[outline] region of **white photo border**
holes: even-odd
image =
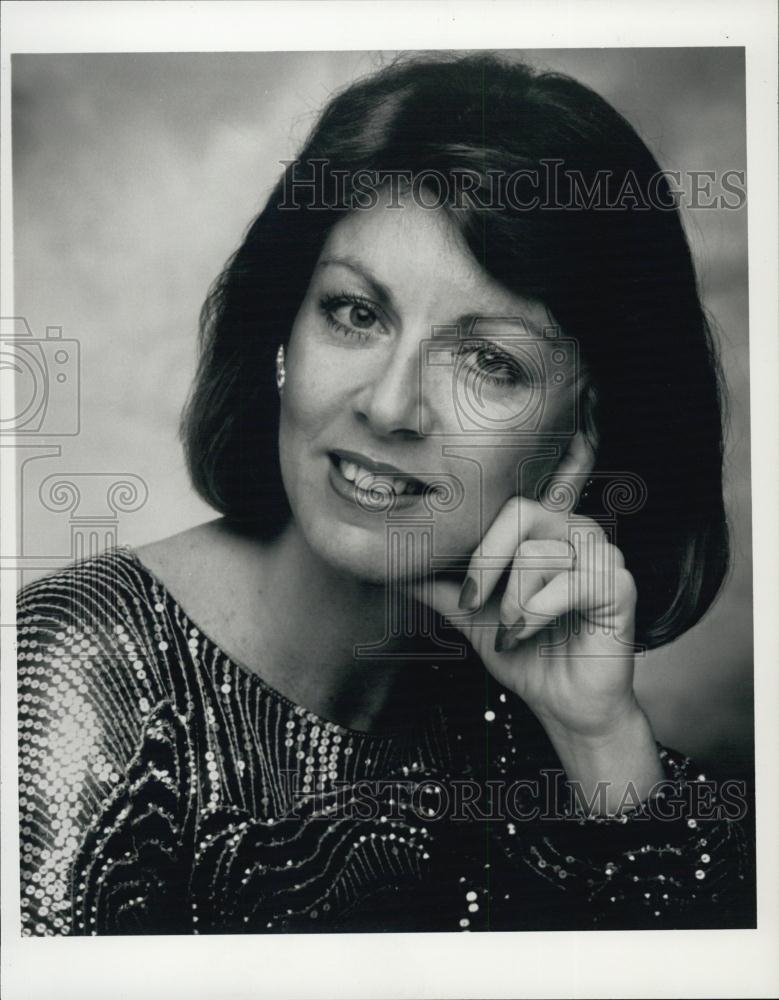
[[[13,1000],[125,997],[172,998],[392,997],[747,997],[779,995],[779,899],[777,766],[779,762],[779,639],[777,634],[779,529],[779,343],[777,315],[777,21],[774,0],[656,0],[651,4],[631,0],[452,2],[445,0],[347,0],[343,2],[160,2],[4,2],[2,8],[2,297],[0,315],[13,316],[10,61],[12,52],[135,52],[283,50],[362,50],[742,46],[746,50],[750,345],[754,575],[758,925],[757,930],[433,934],[21,939],[19,921],[14,636],[2,635],[2,830],[3,996]],[[14,468],[9,448],[2,449],[2,553],[15,551]],[[1,621],[13,620],[13,594],[3,588]]]

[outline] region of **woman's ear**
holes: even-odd
[[[552,499],[561,495],[570,495],[573,501],[571,509],[575,509],[596,461],[595,447],[589,435],[581,428],[571,438],[566,449],[553,473],[547,479],[544,492],[540,499],[543,504],[545,498]]]

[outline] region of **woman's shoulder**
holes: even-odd
[[[216,519],[134,548],[133,552],[138,562],[187,608],[209,599],[208,583],[221,575],[220,568],[224,562],[221,557],[225,544],[226,533],[222,519]],[[208,573],[204,573],[204,567],[208,567]]]
[[[187,648],[186,618],[159,581],[150,573],[129,546],[115,546],[95,556],[80,559],[22,588],[17,595],[17,691],[21,714],[20,740],[69,740],[74,753],[80,746],[87,746],[124,766],[138,746],[148,714],[164,702],[177,703],[177,693],[187,682],[185,674],[191,662],[178,654]],[[23,727],[32,723],[39,732],[33,736]]]
[[[49,621],[98,624],[104,626],[126,623],[126,618],[142,616],[160,602],[164,591],[171,589],[174,593],[191,591],[196,580],[202,578],[204,550],[208,548],[206,538],[210,533],[208,524],[141,546],[116,545],[96,555],[76,560],[56,571],[23,586],[17,593],[17,621],[18,625],[43,624]]]
[[[16,595],[17,624],[21,626],[37,624],[40,628],[51,622],[74,624],[81,620],[85,621],[94,620],[106,624],[106,617],[119,617],[127,608],[142,606],[148,595],[138,563],[128,546],[115,546],[97,555],[78,559],[56,571],[23,586]]]
[[[20,696],[35,694],[47,700],[69,690],[76,691],[87,685],[92,701],[101,701],[124,685],[131,667],[128,651],[132,648],[146,649],[157,605],[164,599],[129,547],[117,546],[97,555],[75,561],[56,572],[24,586],[17,595],[17,673]]]

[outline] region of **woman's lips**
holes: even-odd
[[[389,485],[399,496],[405,492],[414,493],[422,493],[426,484],[421,480],[388,463],[377,460],[356,452],[339,450],[331,453],[331,457],[335,462],[340,471],[349,481],[354,482],[364,489],[370,489],[373,481],[380,482],[385,486]]]
[[[331,457],[335,460],[342,472],[346,471],[346,475],[351,481],[370,480],[371,475],[379,477],[385,482],[389,482],[401,494],[404,490],[421,493],[426,484],[421,480],[388,463],[373,459],[360,453],[343,450],[331,452]]]
[[[402,506],[406,507],[419,502],[427,484],[411,476],[405,475],[396,467],[370,459],[366,456],[353,452],[340,451],[329,453],[331,484],[339,495],[368,511],[385,510]]]

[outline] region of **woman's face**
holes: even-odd
[[[452,556],[469,556],[505,501],[519,492],[532,496],[540,477],[558,467],[570,447],[577,408],[576,360],[571,342],[558,335],[544,306],[515,295],[494,281],[479,265],[444,211],[423,208],[407,198],[392,209],[385,202],[368,211],[352,212],[331,230],[292,328],[286,359],[286,381],[281,401],[280,452],[282,476],[295,521],[311,549],[334,566],[376,583],[395,577],[406,578],[425,569],[431,553],[439,567]],[[409,535],[430,537],[430,546],[409,543]]]

